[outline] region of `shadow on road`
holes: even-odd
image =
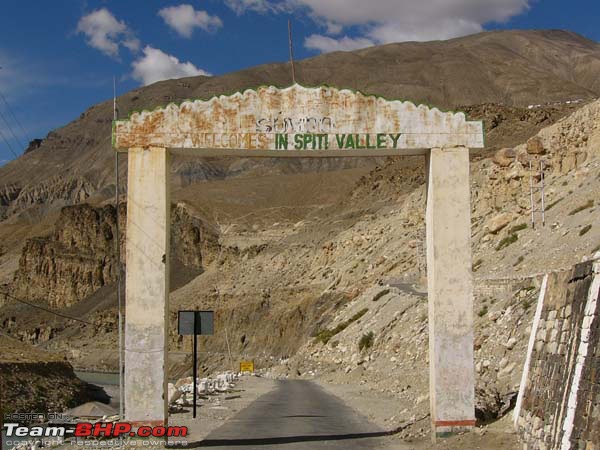
[[[381,437],[388,436],[396,433],[396,429],[392,431],[386,431],[367,433],[361,433],[337,435],[317,435],[295,436],[283,437],[261,438],[229,439],[206,439],[202,441],[195,442],[191,442],[186,445],[175,445],[166,447],[171,449],[182,448],[217,447],[228,448],[234,446],[252,446],[267,445],[286,444],[302,442],[336,441],[345,440],[350,440]]]

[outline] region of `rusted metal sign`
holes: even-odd
[[[241,361],[240,364],[240,372],[254,372],[254,361]]]
[[[227,96],[215,97],[207,101],[185,101],[179,105],[171,104],[163,108],[135,113],[127,120],[114,122],[113,139],[115,148],[152,147],[183,149],[237,149],[255,151],[307,153],[335,151],[339,153],[360,151],[364,154],[402,154],[401,149],[427,149],[437,147],[456,147],[483,148],[483,131],[481,122],[467,122],[464,113],[443,112],[423,105],[417,106],[410,102],[393,101],[348,90],[340,90],[329,87],[306,88],[296,84],[287,88],[264,87]]]

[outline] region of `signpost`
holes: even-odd
[[[214,311],[178,311],[178,333],[181,335],[193,335],[193,418],[196,418],[197,408],[197,335],[210,335],[214,334]]]
[[[241,361],[240,364],[240,372],[250,372],[250,373],[254,372],[254,361]]]

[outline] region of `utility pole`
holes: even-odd
[[[289,50],[291,67],[292,75],[292,80],[295,85],[296,83],[295,71],[294,60],[293,51],[292,30],[291,19],[288,19],[288,30]]]
[[[542,226],[545,226],[545,175],[544,171],[545,169],[543,161],[540,159],[539,166],[539,173],[540,181],[536,184],[534,181],[532,162],[529,161],[530,190],[531,221],[532,229],[535,229],[536,224],[535,215],[536,212],[541,213],[541,218]],[[535,195],[535,191],[540,193],[541,204],[540,208],[536,208]]]

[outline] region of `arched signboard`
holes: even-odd
[[[380,97],[365,95],[357,92],[326,87],[308,88],[295,85],[284,89],[266,87],[226,96],[214,97],[206,101],[185,101],[178,105],[172,104],[160,109],[135,113],[127,120],[115,122],[114,136],[116,148],[149,147],[202,150],[218,154],[231,154],[231,150],[247,150],[237,153],[247,156],[316,156],[397,155],[418,154],[435,147],[456,147],[483,148],[482,122],[468,122],[463,113],[444,112],[423,105],[417,106],[407,101],[390,101]]]
[[[233,155],[248,157],[300,157],[426,155],[428,182],[426,221],[430,339],[430,394],[433,436],[474,426],[474,387],[469,175],[469,148],[483,148],[482,122],[467,121],[463,113],[443,112],[435,108],[328,87],[305,88],[296,84],[284,89],[265,87],[203,101],[197,100],[132,114],[128,120],[115,121],[113,125],[113,145],[119,151],[128,151],[127,273],[125,353],[125,397],[126,419],[139,423],[164,423],[168,418],[165,392],[168,324],[169,198],[169,155],[178,152],[200,156]]]

